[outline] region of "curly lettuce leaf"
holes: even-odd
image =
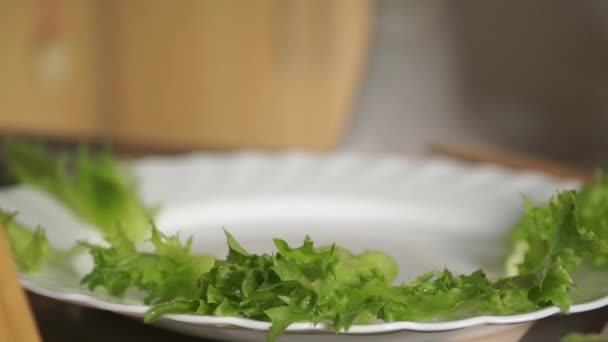
[[[117,234],[111,246],[107,247],[93,245],[85,243],[94,259],[94,269],[82,279],[82,284],[93,290],[98,287],[103,287],[110,295],[122,297],[128,288],[136,288],[146,292],[145,303],[160,303],[177,299],[198,298],[200,291],[198,286],[200,275],[208,271],[214,265],[214,257],[207,255],[196,255],[191,253],[192,239],[188,239],[185,243],[181,242],[178,236],[166,236],[159,231],[153,224],[151,242],[155,248],[154,252],[148,252],[138,251],[134,242],[129,239],[123,234]]]
[[[603,176],[595,183],[586,185],[579,191],[562,191],[551,200],[547,205],[535,206],[526,199],[525,214],[516,225],[508,238],[512,252],[508,258],[506,267],[508,275],[525,274],[541,268],[551,262],[551,257],[560,257],[566,271],[571,272],[583,262],[597,266],[606,266],[608,256],[608,184]]]
[[[9,246],[15,262],[20,271],[24,273],[31,273],[39,271],[47,260],[51,251],[44,231],[40,226],[33,231],[29,230],[15,222],[14,218],[14,214],[0,212],[1,221],[7,236]]]
[[[583,186],[577,194],[578,210],[580,225],[591,231],[599,240],[608,241],[608,178],[603,172],[598,172],[594,183]],[[588,257],[589,261],[594,265],[600,267],[604,267],[608,266],[608,253],[591,253]]]
[[[233,316],[237,315],[254,319],[270,320],[273,324],[268,336],[268,340],[274,340],[291,323],[303,321],[334,323],[338,329],[347,328],[357,320],[369,322],[376,314],[380,307],[368,298],[367,291],[371,288],[387,288],[396,274],[395,262],[389,257],[376,252],[368,252],[358,256],[336,246],[315,248],[313,242],[307,237],[301,247],[293,248],[283,240],[273,239],[278,253],[271,255],[255,255],[248,252],[236,241],[232,235],[226,232],[229,251],[226,260],[218,260],[213,268],[202,276],[200,297],[189,300],[175,301],[156,306],[146,315],[146,321],[150,322],[167,313],[190,313],[221,316]],[[389,261],[390,267],[380,264]]]
[[[396,275],[396,263],[388,256],[378,252],[367,252],[360,255],[354,255],[345,249],[335,246],[316,248],[308,236],[300,247],[291,247],[284,240],[274,239],[277,254],[252,255],[238,244],[232,235],[226,232],[229,250],[226,260],[219,260],[211,270],[202,276],[200,298],[184,301],[175,301],[154,307],[146,316],[146,321],[150,322],[167,313],[189,313],[220,316],[232,316],[237,315],[254,319],[268,320],[273,323],[268,335],[268,340],[273,341],[292,323],[306,321],[334,324],[336,331],[347,329],[354,323],[368,323],[377,316],[385,298],[400,298],[400,294],[389,285]]]
[[[4,212],[0,210],[0,221],[6,233],[9,246],[14,260],[20,272],[27,274],[38,272],[46,265],[51,265],[65,269],[66,262],[71,258],[82,251],[76,247],[66,251],[56,249],[51,246],[46,236],[44,229],[40,226],[33,230],[26,227],[20,224],[16,221],[16,214]]]
[[[94,157],[87,147],[81,146],[74,160],[69,160],[65,154],[56,158],[41,145],[8,138],[4,144],[7,161],[7,173],[15,182],[38,188],[48,193],[64,204],[83,220],[99,228],[110,241],[117,234],[118,224],[124,227],[124,234],[133,241],[141,241],[149,232],[148,222],[152,215],[151,211],[146,208],[138,196],[137,184],[134,177],[126,170],[119,167],[110,153],[106,151]]]

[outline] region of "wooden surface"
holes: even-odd
[[[177,2],[136,0],[130,1],[115,0],[111,11],[115,36],[110,39],[115,45],[114,78],[112,88],[116,99],[113,122],[117,140],[133,145],[185,147],[289,147],[322,148],[332,147],[340,137],[355,97],[366,54],[372,13],[370,0],[265,0],[251,1],[229,0],[186,0]]]
[[[95,136],[100,124],[96,107],[96,79],[94,70],[96,61],[95,34],[93,8],[94,0],[63,0],[59,1],[37,0],[28,1],[16,0],[1,0],[0,10],[0,131],[22,132],[47,136]],[[58,8],[41,6],[45,3],[62,5]],[[54,24],[55,20],[61,24]]]
[[[431,146],[432,152],[458,159],[471,162],[479,162],[496,165],[522,171],[533,171],[560,178],[578,179],[586,182],[590,182],[594,180],[594,173],[590,171],[532,156],[492,146],[472,145],[444,144],[435,144]]]
[[[13,263],[2,223],[0,221],[0,342],[32,342],[41,341],[30,309],[24,293],[18,281],[17,274]]]
[[[318,149],[333,147],[341,136],[356,97],[368,47],[372,14],[372,0],[185,0],[174,2],[160,0],[34,0],[30,1],[4,0],[0,8],[0,131],[48,137],[102,137],[127,144],[177,150],[200,148],[266,147],[278,148],[295,147]]]

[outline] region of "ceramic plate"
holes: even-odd
[[[373,156],[350,154],[317,155],[301,153],[265,154],[248,152],[235,154],[196,154],[167,158],[157,157],[138,160],[133,165],[141,183],[141,195],[147,203],[163,205],[157,221],[160,229],[168,233],[180,232],[182,236],[194,235],[194,250],[225,256],[227,252],[222,228],[228,229],[248,249],[254,252],[273,251],[272,237],[281,237],[292,243],[300,243],[306,234],[319,244],[337,243],[358,252],[368,249],[382,250],[396,258],[400,266],[400,281],[408,280],[426,271],[448,267],[455,273],[468,273],[482,266],[490,276],[502,274],[501,257],[505,256],[504,237],[522,211],[521,194],[526,193],[533,201],[544,202],[559,189],[578,187],[576,182],[559,181],[536,174],[513,172],[490,166],[471,166],[444,159],[408,159],[397,156]],[[458,320],[428,323],[400,322],[353,326],[347,334],[334,335],[328,326],[302,323],[292,325],[279,341],[368,341],[373,334],[373,341],[420,341],[441,339],[456,340],[507,331],[515,335],[523,333],[526,323],[558,313],[558,308],[551,307],[536,312],[507,316],[462,317]],[[16,187],[0,191],[0,208],[19,211],[19,221],[29,225],[44,224],[52,244],[65,249],[78,240],[100,241],[99,234],[44,194],[29,188]],[[79,286],[79,278],[91,268],[89,257],[85,256],[73,263],[74,273],[49,268],[34,276],[22,276],[22,284],[31,291],[57,299],[140,318],[148,308],[141,304],[141,295],[132,292],[123,300],[112,299],[99,292],[91,293]],[[236,341],[264,341],[268,323],[241,318],[176,315],[163,318],[157,325],[189,334]],[[607,275],[581,275],[571,312],[592,310],[608,304],[608,299],[598,292],[608,280]]]

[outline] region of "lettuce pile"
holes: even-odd
[[[566,313],[572,304],[573,274],[580,266],[605,270],[608,264],[608,180],[600,174],[595,183],[586,185],[579,190],[559,191],[548,203],[538,206],[526,200],[524,213],[507,238],[511,253],[506,260],[506,276],[491,280],[481,269],[467,275],[454,275],[448,269],[426,273],[407,283],[395,285],[398,266],[391,257],[382,252],[370,251],[357,255],[337,245],[316,246],[308,236],[300,246],[292,246],[280,239],[274,239],[275,252],[258,255],[250,253],[227,231],[226,238],[229,252],[225,259],[191,253],[191,238],[184,243],[176,236],[165,236],[151,223],[152,215],[139,198],[136,183],[128,172],[118,166],[108,152],[96,158],[82,148],[71,170],[65,158],[54,159],[41,146],[10,140],[6,145],[9,174],[19,183],[45,190],[103,232],[109,244],[101,247],[81,241],[80,246],[87,248],[94,259],[94,267],[82,280],[82,284],[92,290],[102,288],[112,296],[122,297],[128,289],[137,289],[146,293],[145,303],[153,305],[144,320],[151,322],[166,314],[186,314],[242,317],[272,322],[267,341],[273,341],[293,322],[329,323],[337,332],[346,331],[354,324],[368,324],[377,321],[434,321],[474,315],[502,315],[527,312],[550,306],[557,306]],[[3,217],[12,251],[19,269],[25,273],[38,271],[47,263],[66,256],[51,248],[41,228],[31,231],[18,224],[14,215],[4,213]],[[153,247],[152,251],[142,249],[142,239]]]

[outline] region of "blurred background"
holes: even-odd
[[[110,141],[124,148],[174,152],[201,149],[266,148],[291,148],[321,150],[346,150],[424,154],[431,143],[496,145],[588,168],[608,165],[608,135],[603,131],[608,121],[608,6],[603,0],[468,1],[414,0],[136,0],[0,0],[0,133],[40,137],[54,141]]]

